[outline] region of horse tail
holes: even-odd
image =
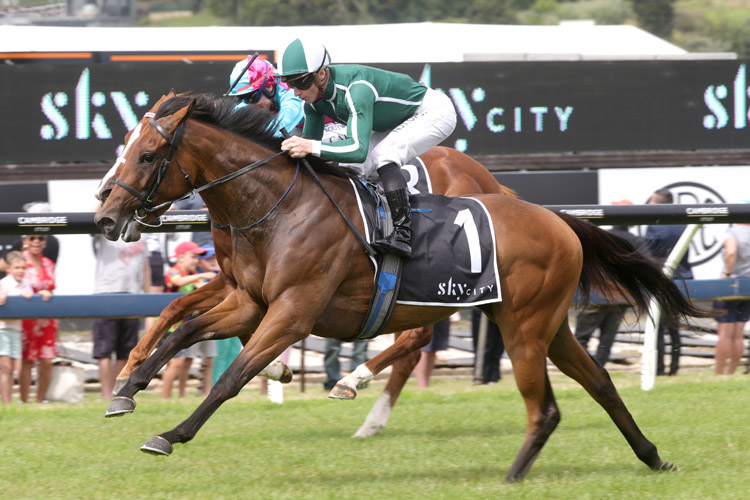
[[[648,312],[649,299],[654,296],[664,313],[664,317],[714,317],[715,313],[711,310],[694,306],[683,294],[674,281],[666,276],[656,262],[634,248],[630,242],[577,217],[563,213],[556,213],[575,233],[579,239],[583,250],[583,264],[579,286],[579,291],[584,302],[588,302],[591,292],[595,290],[611,300],[622,300],[623,296],[632,305]]]

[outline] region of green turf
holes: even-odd
[[[502,480],[523,440],[526,412],[513,382],[504,379],[498,386],[471,386],[469,380],[437,379],[429,390],[418,391],[410,381],[383,435],[366,440],[350,439],[383,387],[376,382],[352,402],[328,400],[317,385],[301,395],[293,383],[283,405],[274,405],[249,388],[221,407],[191,443],[177,445],[171,457],[157,457],[141,453],[138,447],[153,435],[172,429],[202,401],[198,396],[164,402],[152,394],[139,395],[136,413],[121,418],[103,419],[105,405],[92,394],[81,404],[11,405],[0,407],[0,498],[89,499],[120,498],[197,499],[479,499],[496,498],[563,499],[684,499],[743,498],[750,489],[750,437],[747,431],[748,376],[717,379],[705,371],[659,380],[655,391],[641,392],[636,375],[616,374],[612,377],[644,433],[657,445],[663,459],[675,462],[682,469],[675,473],[655,473],[639,462],[608,417],[583,391],[563,377],[553,374],[552,381],[563,417],[524,483],[507,485]]]

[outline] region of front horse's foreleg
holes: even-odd
[[[179,351],[202,340],[227,338],[247,334],[256,328],[262,317],[262,312],[258,306],[247,301],[240,301],[236,292],[229,295],[223,302],[203,315],[185,323],[178,327],[150,357],[134,371],[113,399],[105,415],[106,417],[119,416],[133,411],[135,407],[134,395],[145,388],[162,367]]]
[[[185,443],[191,440],[210,417],[223,402],[237,395],[241,389],[269,363],[284,352],[286,348],[303,339],[312,328],[312,322],[297,318],[287,311],[283,311],[281,315],[269,312],[266,316],[256,332],[234,361],[211,389],[210,393],[192,415],[172,430],[153,437],[142,446],[141,450],[148,453],[163,455],[171,454],[174,443]]]
[[[421,352],[418,346],[415,350],[393,363],[391,372],[383,392],[376,401],[373,407],[370,411],[361,427],[354,433],[352,437],[357,438],[365,438],[373,436],[380,433],[386,425],[393,408],[402,390],[419,361]]]
[[[394,343],[370,360],[359,366],[352,372],[340,380],[329,393],[329,398],[338,399],[355,399],[357,394],[356,388],[367,384],[379,373],[388,366],[418,350],[429,343],[432,336],[432,325],[426,327],[409,330],[396,337]]]
[[[226,276],[222,273],[218,273],[213,279],[203,286],[174,300],[164,309],[152,327],[140,340],[136,346],[129,353],[127,362],[118,375],[114,387],[113,394],[117,394],[125,384],[132,373],[137,368],[148,358],[158,343],[172,326],[187,316],[196,313],[200,314],[211,309],[223,301],[228,293]]]
[[[646,438],[641,431],[619,395],[606,370],[593,359],[581,346],[572,333],[566,318],[550,345],[548,354],[552,362],[564,373],[578,382],[606,411],[624,436],[639,459],[653,470],[678,470],[674,464],[662,461],[655,445]]]
[[[147,359],[159,342],[173,325],[189,316],[200,315],[221,303],[234,288],[223,273],[218,273],[210,282],[195,290],[172,301],[162,312],[153,326],[130,352],[126,364],[118,375],[112,394],[116,395],[125,384],[132,373],[137,368]],[[261,375],[271,380],[275,380],[285,383],[291,382],[293,375],[291,369],[278,359],[266,367]]]

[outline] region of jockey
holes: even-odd
[[[237,79],[242,71],[247,67],[248,60],[239,61],[235,66],[230,76],[230,85],[237,82],[225,96],[237,97],[240,101],[238,107],[253,105],[268,111],[277,112],[277,130],[274,135],[281,137],[280,128],[284,128],[291,134],[296,127],[301,127],[304,120],[303,102],[290,91],[288,86],[277,79],[274,66],[264,59],[257,57],[238,81]]]
[[[302,137],[291,137],[282,142],[282,149],[295,158],[312,154],[327,160],[352,164],[365,179],[381,179],[394,224],[394,232],[388,237],[372,244],[381,253],[392,252],[408,258],[411,254],[411,239],[409,195],[406,182],[400,171],[400,167],[437,145],[452,133],[456,124],[456,112],[450,99],[405,75],[360,65],[330,65],[330,57],[325,47],[319,42],[304,41],[297,39],[286,48],[280,61],[278,75],[304,101],[305,122]],[[326,116],[348,127],[342,140],[330,143],[322,142]]]

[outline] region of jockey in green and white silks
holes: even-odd
[[[448,97],[423,85],[406,75],[361,65],[330,65],[330,58],[323,44],[297,39],[286,48],[279,65],[279,76],[305,103],[305,124],[302,137],[292,137],[282,143],[282,149],[295,158],[312,154],[328,160],[346,163],[358,170],[362,177],[371,180],[380,177],[394,221],[394,233],[387,238],[376,242],[372,245],[381,252],[392,252],[407,257],[411,255],[410,209],[406,182],[400,172],[400,167],[440,143],[452,133],[456,124],[456,113],[452,103]],[[322,142],[325,117],[347,125],[346,134],[341,140],[330,143]]]

